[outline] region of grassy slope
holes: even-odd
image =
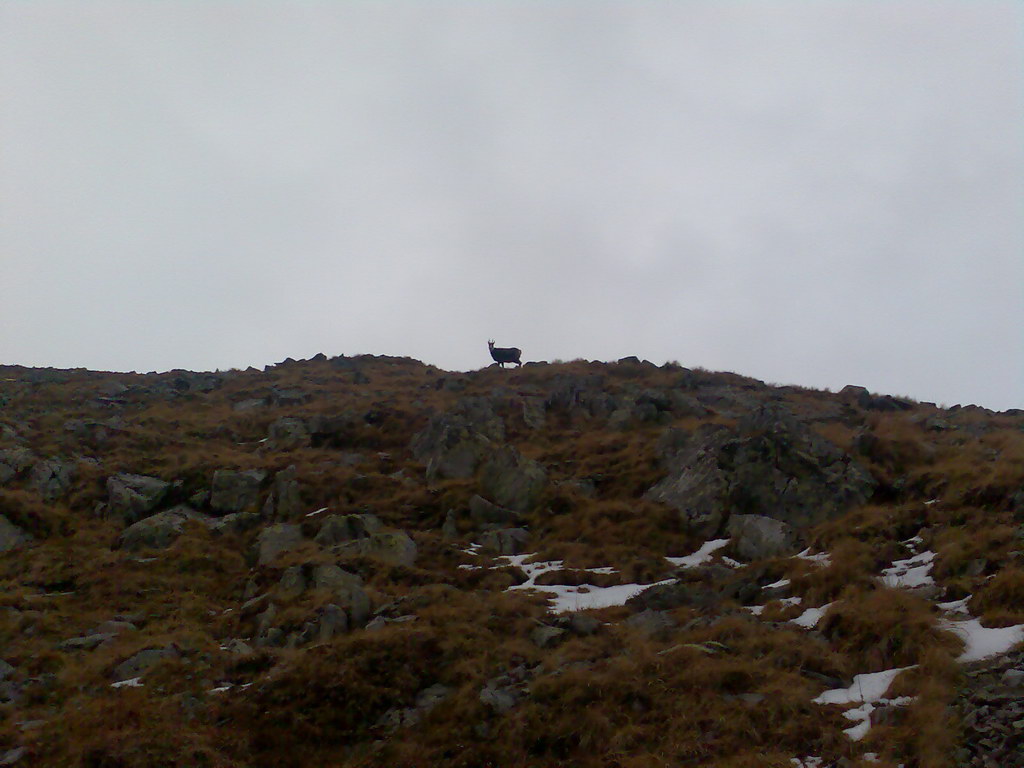
[[[609,430],[604,420],[551,412],[545,428],[531,431],[522,418],[522,398],[547,394],[556,376],[603,374],[606,390],[679,387],[679,369],[573,363],[451,375],[406,359],[368,358],[355,361],[367,381],[323,361],[226,374],[222,386],[208,393],[127,394],[122,406],[102,406],[91,399],[109,382],[153,387],[164,378],[73,371],[60,382],[30,382],[31,372],[8,367],[0,378],[1,416],[38,456],[88,457],[69,495],[46,504],[20,480],[0,489],[0,513],[37,536],[35,546],[0,556],[0,607],[0,656],[33,679],[17,709],[0,707],[0,746],[27,745],[34,765],[103,766],[542,766],[791,765],[790,757],[812,755],[858,759],[867,750],[882,754],[883,764],[947,766],[958,737],[951,701],[959,684],[958,640],[937,628],[935,607],[919,596],[881,586],[873,577],[905,552],[898,543],[918,533],[938,555],[934,574],[950,599],[972,594],[971,611],[995,627],[1024,621],[1024,574],[1019,556],[1021,512],[1011,497],[1024,486],[1024,419],[969,409],[946,413],[927,405],[885,414],[842,405],[836,395],[789,387],[770,392],[800,414],[819,418],[814,428],[842,448],[858,453],[882,484],[871,503],[809,533],[813,546],[833,553],[828,567],[788,559],[749,565],[767,578],[788,577],[807,606],[837,601],[814,633],[780,621],[801,611],[773,603],[758,620],[729,600],[708,610],[676,608],[679,630],[660,638],[622,623],[628,608],[599,610],[602,630],[543,650],[530,642],[530,631],[548,616],[539,597],[501,591],[522,577],[510,569],[464,570],[457,566],[476,562],[459,550],[474,537],[466,520],[457,546],[442,540],[440,527],[449,509],[463,509],[476,488],[473,480],[427,484],[408,451],[409,440],[431,417],[467,395],[498,395],[510,443],[547,466],[552,483],[539,509],[528,517],[536,551],[574,568],[616,566],[624,582],[662,579],[670,571],[662,557],[685,554],[701,545],[668,508],[639,498],[662,475],[655,446],[666,425]],[[248,582],[270,589],[288,564],[330,559],[312,544],[267,568],[252,569],[246,557],[254,534],[215,536],[198,524],[153,561],[114,548],[119,528],[94,514],[108,475],[121,470],[179,480],[181,498],[208,487],[215,468],[278,469],[296,465],[305,505],[341,514],[369,511],[413,536],[420,553],[414,568],[392,567],[364,558],[341,563],[362,574],[378,606],[394,601],[418,620],[301,649],[262,649],[241,656],[220,649],[223,642],[248,635],[238,611]],[[812,704],[826,677],[839,677],[913,664],[920,667],[899,680],[900,693],[917,697],[900,719],[873,728],[865,742],[853,744],[841,732],[850,725],[837,710]],[[272,452],[261,443],[274,419],[346,413],[361,416],[340,445]],[[111,689],[110,669],[135,651],[174,643],[181,655],[156,667],[142,688]],[[478,698],[485,681],[520,666],[529,672],[529,696],[506,715],[493,714]],[[437,682],[454,692],[420,724],[390,734],[377,723],[388,709],[410,706],[416,692]],[[141,627],[94,651],[61,651],[56,645],[120,614]],[[266,395],[272,388],[301,388],[313,395],[307,403],[237,412],[231,403]],[[279,622],[300,622],[327,597],[309,593],[285,611]],[[122,421],[105,436],[66,430],[69,420],[102,421],[114,416]],[[704,381],[766,392],[760,385],[728,374],[703,374]],[[733,415],[714,410],[706,419],[680,418],[672,426],[691,431],[703,421],[731,423]],[[556,483],[597,477],[596,498]],[[941,417],[952,429],[928,428],[931,417]],[[208,692],[225,681],[236,686],[224,695]]]

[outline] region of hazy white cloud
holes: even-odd
[[[4,278],[0,358],[5,362],[118,369],[227,368],[325,352],[407,354],[448,368],[485,365],[487,337],[524,348],[526,359],[644,357],[739,371],[771,380],[834,387],[852,383],[938,401],[1024,407],[1024,171],[1021,7],[1012,2],[929,2],[288,3],[11,3],[0,6],[0,249]]]

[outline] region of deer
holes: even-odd
[[[520,349],[516,348],[501,348],[495,347],[495,342],[489,339],[488,344],[491,357],[496,362],[503,368],[506,363],[514,363],[517,367],[522,365],[520,358],[522,353]]]

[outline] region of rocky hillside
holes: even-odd
[[[455,375],[404,357],[319,357],[229,373],[124,374],[0,366],[0,766],[191,767],[538,766],[1024,766],[1024,413],[918,403],[848,387],[836,394],[632,359],[609,363],[530,364]]]

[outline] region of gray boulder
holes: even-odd
[[[5,681],[15,673],[15,668],[10,664],[0,658],[0,682]]]
[[[317,623],[317,628],[318,640],[321,642],[328,642],[334,637],[342,635],[348,632],[349,627],[347,614],[340,606],[333,604],[325,606]]]
[[[312,580],[314,588],[329,590],[337,597],[337,604],[347,612],[349,624],[354,627],[360,627],[365,625],[369,617],[371,608],[371,602],[360,577],[356,574],[348,572],[333,564],[327,564],[314,567]]]
[[[392,565],[412,566],[417,556],[417,549],[414,541],[403,531],[375,533],[367,537],[344,542],[335,546],[333,551],[343,556],[350,555],[358,555],[370,557]]]
[[[303,512],[305,508],[302,501],[297,475],[297,469],[294,464],[275,473],[272,492],[264,509],[269,516],[284,520],[292,520],[298,518]]]
[[[646,492],[645,498],[664,503],[676,509],[688,527],[704,537],[710,538],[722,527],[726,512],[724,504],[730,485],[729,478],[718,461],[721,450],[730,437],[729,431],[724,427],[716,425],[701,426],[696,434],[683,445],[672,460],[673,464],[669,475]]]
[[[429,480],[442,479],[462,479],[472,477],[493,446],[504,440],[505,433],[504,424],[494,411],[491,401],[481,398],[463,398],[454,408],[433,418],[424,430],[413,437],[410,448],[415,459],[426,464],[426,475]]]
[[[106,485],[108,497],[108,513],[121,519],[124,525],[130,525],[145,517],[158,507],[165,499],[171,487],[170,483],[155,477],[125,473],[119,473],[108,477]]]
[[[31,470],[29,478],[29,486],[40,494],[45,501],[53,501],[67,493],[72,484],[75,473],[73,464],[58,458],[50,458],[36,463]]]
[[[31,467],[36,460],[35,454],[24,448],[12,448],[0,450],[0,485],[4,485],[17,477]]]
[[[547,485],[547,473],[539,463],[524,457],[512,447],[506,446],[494,451],[488,458],[482,469],[480,482],[483,493],[498,505],[519,512],[528,512],[536,506]]]
[[[266,477],[266,473],[262,470],[216,470],[213,476],[210,501],[211,509],[218,513],[242,512],[259,504],[260,488]]]
[[[869,473],[852,458],[799,422],[779,405],[761,405],[742,420],[735,431],[716,425],[704,425],[671,457],[669,475],[647,492],[646,497],[674,506],[692,529],[708,538],[722,530],[728,513],[769,517],[786,523],[796,529],[806,528],[837,516],[856,504],[865,502],[873,493],[876,483]]]
[[[268,447],[277,450],[292,450],[308,446],[310,439],[310,432],[306,424],[302,419],[285,417],[277,420],[270,425],[268,437]]]
[[[145,549],[164,549],[171,545],[184,531],[186,523],[193,521],[209,524],[209,519],[187,506],[180,505],[142,519],[126,528],[120,535],[119,540],[121,548],[133,552]]]
[[[345,542],[366,538],[381,531],[383,527],[379,519],[374,514],[362,514],[358,515],[330,515],[325,518],[314,540],[323,546],[331,546]]]
[[[514,555],[524,553],[529,539],[529,533],[524,528],[510,528],[506,529],[488,531],[480,536],[479,543],[482,549],[501,555]]]
[[[296,548],[302,543],[303,539],[301,528],[297,525],[291,524],[276,524],[264,528],[258,535],[255,547],[256,558],[259,565],[267,565],[281,554]]]
[[[30,542],[32,538],[26,531],[10,522],[5,516],[0,515],[0,554],[17,549],[25,545]]]
[[[276,590],[276,594],[283,599],[287,600],[299,597],[308,588],[303,566],[293,566],[285,569],[277,586]]]
[[[741,558],[749,561],[773,557],[779,557],[792,555],[799,551],[798,537],[792,527],[785,522],[759,515],[732,514],[727,522],[726,531],[732,540],[731,545],[736,554]]]
[[[543,398],[539,397],[524,397],[522,404],[522,411],[524,422],[528,428],[535,430],[544,428],[546,424],[546,404]]]
[[[629,626],[634,627],[650,637],[665,638],[678,624],[669,612],[646,609],[628,618],[625,623]]]

